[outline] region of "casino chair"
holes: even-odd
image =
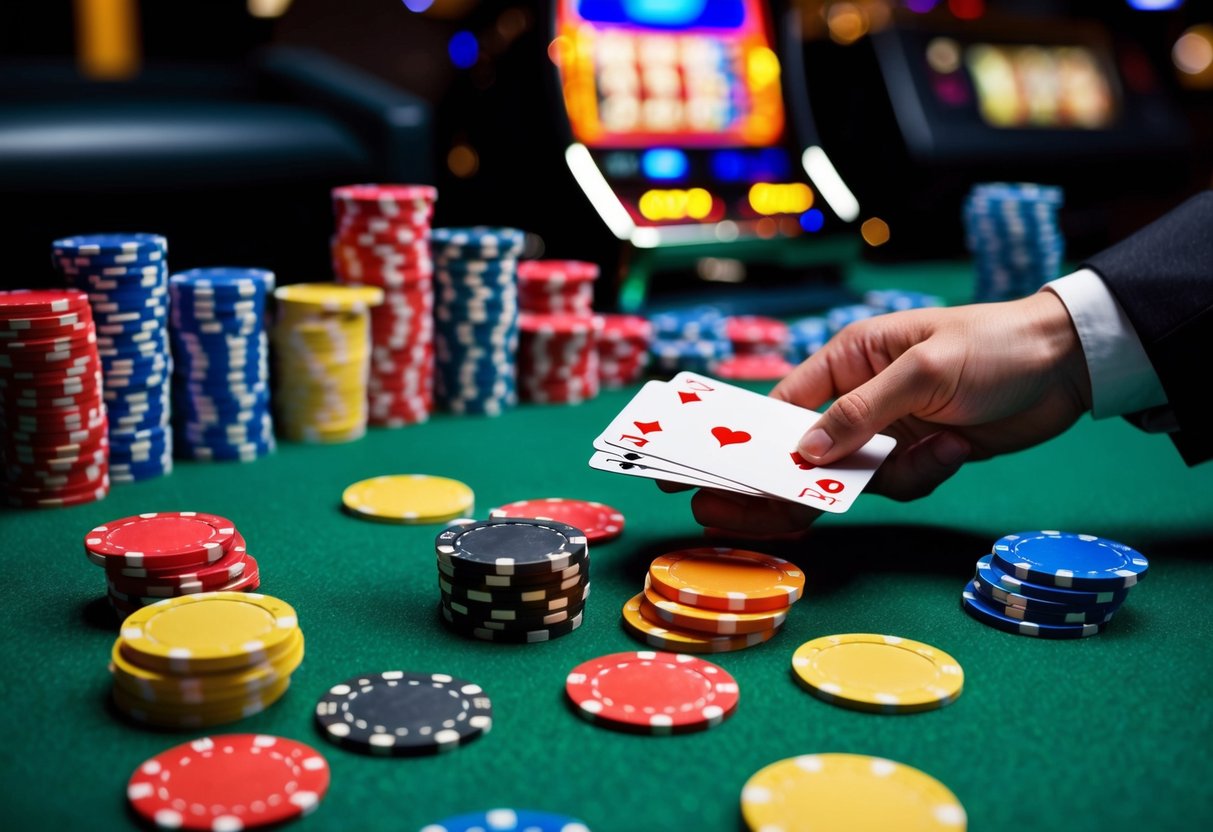
[[[0,249],[6,253],[0,286],[54,285],[56,280],[49,267],[49,242],[62,235],[103,231],[153,231],[168,236],[171,269],[218,264],[252,265],[274,269],[281,282],[330,279],[328,240],[333,228],[328,188],[355,181],[431,182],[431,114],[426,101],[321,53],[296,47],[269,46],[252,52],[247,59],[227,62],[151,64],[130,81],[86,81],[69,62],[0,61],[0,194],[6,218],[0,224]]]

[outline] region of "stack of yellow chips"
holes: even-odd
[[[118,709],[136,721],[161,727],[198,728],[237,721],[267,708],[287,691],[292,674],[304,657],[304,640],[293,607],[275,597],[243,592],[211,592],[171,598],[136,611],[123,622],[120,636],[113,646],[110,669],[114,679],[113,700]]]
[[[383,302],[383,291],[377,287],[311,283],[280,286],[274,293],[279,309],[271,340],[276,354],[277,386],[275,398],[278,413],[277,424],[281,439],[311,442],[345,442],[364,437],[367,425],[367,386],[371,345],[369,309]]]

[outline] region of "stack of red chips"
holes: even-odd
[[[150,513],[114,520],[90,530],[84,541],[85,553],[89,560],[105,569],[109,604],[122,618],[144,606],[172,597],[215,591],[255,591],[261,585],[258,562],[247,552],[245,540],[228,518],[206,513],[185,511]]]
[[[368,386],[369,424],[395,427],[426,422],[433,408],[433,264],[430,251],[431,221],[438,190],[424,185],[363,184],[334,188],[332,194],[337,226],[332,245],[334,269],[339,283],[376,286],[384,290],[385,301],[371,310],[372,352]]]
[[[594,263],[572,260],[530,260],[521,262],[517,266],[519,290],[519,308],[524,311],[548,314],[588,315],[592,313],[594,282],[599,274],[599,267]]]
[[[610,314],[604,316],[604,326],[597,343],[601,386],[608,388],[620,388],[638,381],[646,368],[649,357],[649,348],[653,335],[652,324],[646,319],[638,315]]]
[[[4,495],[10,504],[23,507],[75,505],[105,498],[110,488],[108,429],[95,327],[87,294],[76,289],[0,291],[0,461],[3,465]]]
[[[734,380],[767,381],[780,379],[792,370],[793,366],[785,359],[789,335],[788,324],[774,318],[752,315],[730,316],[726,321],[727,336],[733,347],[733,356],[719,363],[715,369],[715,374],[722,378]]]
[[[601,316],[589,314],[545,314],[523,311],[519,315],[520,341],[518,356],[518,389],[521,400],[533,402],[575,404],[597,397],[600,389],[597,343],[603,324]]]

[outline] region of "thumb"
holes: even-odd
[[[801,439],[797,450],[805,459],[820,465],[830,464],[858,450],[877,433],[896,421],[928,406],[935,388],[926,382],[918,368],[912,350],[904,353],[881,372],[854,389],[838,397]]]

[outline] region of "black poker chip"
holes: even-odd
[[[327,739],[343,747],[369,754],[392,756],[411,756],[436,754],[462,746],[489,732],[492,725],[492,707],[490,699],[477,684],[448,675],[390,671],[353,677],[333,686],[316,704],[315,721]]]
[[[563,571],[587,559],[588,549],[585,534],[579,529],[556,521],[515,518],[502,518],[482,521],[469,525],[445,529],[437,536],[435,546],[438,562],[457,570],[496,576],[539,575]]]

